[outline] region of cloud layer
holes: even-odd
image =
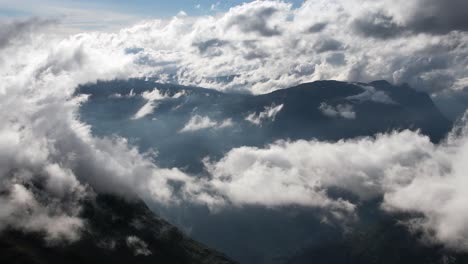
[[[231,8],[228,12],[214,16],[192,17],[181,15],[169,20],[147,21],[110,35],[114,39],[110,44],[123,50],[132,51],[132,56],[143,74],[156,77],[161,81],[173,81],[181,84],[194,85],[224,90],[247,91],[255,93],[263,93],[304,82],[322,79],[331,79],[367,82],[378,79],[385,79],[397,83],[409,82],[413,87],[432,93],[447,89],[460,89],[466,86],[468,49],[467,42],[466,4],[461,0],[452,0],[442,3],[432,0],[394,1],[383,0],[379,1],[307,1],[296,10],[289,4],[278,1],[256,1]]]
[[[299,9],[280,1],[256,1],[238,6],[216,16],[190,17],[182,14],[169,20],[146,21],[115,33],[82,33],[60,40],[36,31],[50,22],[34,20],[3,24],[0,44],[0,143],[0,230],[9,227],[42,232],[51,240],[62,239],[75,240],[86,223],[79,217],[81,200],[91,197],[94,192],[117,193],[130,198],[138,194],[147,199],[166,204],[183,200],[212,206],[243,205],[283,206],[288,205],[312,206],[332,210],[338,218],[351,214],[358,205],[344,199],[336,199],[327,194],[327,188],[338,187],[352,192],[364,199],[380,195],[384,197],[383,209],[390,211],[417,212],[423,216],[410,222],[412,227],[424,230],[429,238],[455,248],[468,249],[467,212],[464,206],[468,198],[464,191],[467,153],[467,132],[464,124],[441,146],[433,145],[427,137],[408,131],[336,143],[311,141],[279,142],[262,149],[246,147],[230,150],[222,160],[205,162],[210,178],[199,180],[176,169],[164,169],[156,166],[150,153],[142,154],[124,139],[116,137],[99,138],[92,135],[88,126],[78,121],[78,108],[86,97],[74,97],[77,85],[100,80],[145,76],[153,77],[160,81],[215,88],[220,90],[264,93],[303,82],[321,79],[360,81],[387,79],[397,83],[408,82],[418,89],[436,93],[459,91],[467,87],[468,46],[466,1],[453,0],[441,2],[434,0],[394,1],[306,1]],[[274,117],[281,109],[281,104],[251,117],[254,123]],[[142,117],[154,110],[157,94],[147,93],[148,104],[135,117]],[[364,97],[382,101],[386,97],[369,92]],[[173,183],[183,183],[178,192],[173,187]]]
[[[452,132],[446,142],[440,145],[434,145],[427,137],[415,132],[405,131],[365,138],[335,142],[305,141],[279,141],[264,148],[244,147],[231,150],[221,160],[213,162],[206,161],[206,166],[212,177],[208,184],[221,198],[223,202],[237,206],[250,205],[259,205],[271,207],[294,205],[308,206],[326,209],[339,218],[352,216],[359,203],[329,195],[327,191],[331,188],[338,188],[353,193],[362,201],[378,197],[384,197],[382,208],[390,212],[401,212],[414,213],[414,217],[407,222],[411,230],[422,230],[429,241],[444,244],[453,249],[468,250],[468,225],[465,220],[468,216],[468,211],[465,206],[468,198],[465,188],[466,184],[466,161],[468,153],[468,127],[465,119],[463,124]]]
[[[128,145],[126,140],[121,138],[97,138],[92,136],[88,126],[78,121],[78,107],[87,97],[74,97],[74,90],[79,84],[125,76],[130,72],[131,58],[107,46],[102,46],[103,41],[99,37],[87,34],[73,36],[64,40],[50,38],[46,39],[39,34],[31,34],[27,30],[28,38],[15,35],[15,43],[4,47],[0,59],[1,78],[0,91],[0,117],[3,121],[0,125],[0,197],[2,204],[0,211],[0,230],[11,227],[24,230],[44,233],[46,238],[52,241],[63,239],[72,241],[79,238],[81,230],[87,225],[80,217],[81,200],[92,198],[94,192],[116,193],[128,197],[135,197],[136,193],[141,193],[161,202],[173,201],[172,192],[167,182],[172,175],[176,179],[188,177],[175,169],[160,169],[156,167],[149,156]],[[16,27],[16,24],[6,25]]]

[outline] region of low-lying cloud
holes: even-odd
[[[200,130],[212,128],[213,129],[221,129],[233,126],[233,124],[232,119],[226,119],[221,122],[216,121],[212,120],[207,116],[193,115],[190,119],[180,131],[181,133],[188,132],[192,132]]]
[[[466,219],[468,212],[465,206],[468,196],[464,189],[466,185],[466,161],[468,153],[468,129],[466,121],[452,132],[446,141],[440,145],[434,145],[429,138],[416,132],[405,131],[382,134],[372,137],[334,142],[306,141],[279,141],[264,148],[248,147],[237,148],[230,151],[220,160],[212,162],[206,160],[206,167],[212,177],[208,184],[223,199],[218,204],[228,203],[235,206],[260,205],[271,207],[294,205],[308,206],[327,209],[339,217],[351,216],[359,203],[328,195],[327,190],[337,188],[351,192],[363,200],[379,197],[384,197],[382,209],[391,212],[415,213],[415,217],[407,222],[411,230],[422,230],[429,241],[444,244],[453,249],[468,250],[468,236]]]
[[[276,117],[277,114],[282,110],[284,105],[282,104],[278,105],[272,104],[273,105],[264,107],[264,111],[262,111],[258,113],[254,112],[255,113],[251,113],[244,119],[247,121],[253,124],[258,126],[262,125],[263,122],[268,121],[274,121]]]
[[[332,117],[338,117],[346,119],[355,119],[356,117],[356,113],[354,110],[352,105],[346,104],[339,104],[335,107],[326,103],[321,103],[320,107],[319,105],[319,109],[325,116]]]
[[[360,86],[364,89],[363,93],[347,97],[346,99],[353,101],[360,102],[370,101],[378,103],[389,104],[395,104],[396,102],[385,92],[376,90],[375,87],[367,85],[362,85]]]
[[[167,99],[174,98],[178,98],[184,95],[183,91],[177,93],[172,96],[166,95],[167,94],[163,94],[156,88],[151,91],[146,91],[141,95],[141,97],[148,101],[136,112],[132,118],[133,119],[139,119],[145,116],[152,114],[157,107],[158,105],[158,101],[161,101]],[[131,91],[129,96],[133,95],[132,94],[132,91]]]

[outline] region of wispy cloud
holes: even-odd
[[[251,122],[252,124],[259,125],[266,121],[274,121],[277,115],[283,108],[284,104],[276,105],[272,104],[271,106],[266,106],[262,112],[257,113],[255,112],[248,115],[245,119],[247,121]]]
[[[347,119],[355,119],[356,117],[356,113],[354,110],[352,105],[346,104],[340,104],[335,107],[326,103],[321,103],[319,107],[319,110],[325,115],[329,117],[339,117]]]
[[[232,119],[226,119],[221,122],[214,121],[212,120],[207,116],[193,115],[190,119],[180,131],[181,133],[188,132],[192,132],[200,130],[212,128],[213,129],[221,129],[233,126],[233,124]]]
[[[161,101],[166,99],[175,98],[175,99],[180,97],[184,95],[183,91],[177,93],[172,96],[166,95],[167,94],[163,94],[156,88],[151,91],[147,91],[143,92],[142,97],[147,100],[146,104],[143,105],[132,118],[133,119],[139,119],[150,114],[152,114],[157,107],[158,105],[158,101]]]

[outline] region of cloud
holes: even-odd
[[[465,192],[468,148],[468,129],[466,116],[463,121],[451,134],[443,144],[435,145],[426,137],[416,132],[404,131],[357,139],[334,142],[306,141],[279,141],[264,148],[242,147],[233,149],[218,161],[205,161],[206,166],[212,177],[208,183],[218,196],[217,206],[231,204],[235,206],[256,205],[271,207],[294,205],[317,207],[333,212],[336,217],[342,218],[351,217],[359,202],[328,195],[327,189],[336,188],[348,191],[358,196],[361,201],[383,196],[382,209],[391,212],[402,212],[409,213],[410,219],[405,222],[411,230],[422,231],[429,243],[441,243],[449,248],[459,250],[468,250],[468,225],[465,220],[468,215],[468,211],[465,207],[468,196]]]
[[[130,89],[132,90],[128,93],[130,94],[125,95],[119,94],[121,93],[116,93],[109,96],[109,98],[131,98],[136,96],[135,92],[134,94],[134,89]]]
[[[356,32],[361,34],[367,37],[371,37],[385,39],[401,36],[404,30],[404,29],[394,22],[392,17],[386,15],[381,13],[370,13],[353,21],[353,27]]]
[[[226,26],[228,29],[234,26],[238,27],[243,33],[256,33],[265,37],[270,37],[278,35],[281,35],[280,25],[271,23],[272,19],[280,10],[284,10],[290,7],[286,4],[279,2],[270,1],[265,3],[257,2],[250,4],[245,4],[231,9],[227,16],[227,21]]]
[[[173,95],[172,97],[166,94],[161,94],[161,92],[156,88],[155,88],[151,91],[147,91],[143,92],[141,96],[148,101],[147,102],[147,103],[140,108],[131,119],[139,119],[143,117],[153,113],[158,104],[158,100],[159,101],[172,98],[179,98],[185,94],[184,91],[179,92]],[[132,96],[132,90],[130,94],[129,96]]]
[[[409,4],[385,0],[377,1],[320,1],[307,1],[298,8],[278,1],[255,1],[237,6],[214,16],[191,17],[187,16],[163,20],[146,21],[131,27],[123,29],[118,33],[109,35],[113,39],[112,46],[120,49],[139,48],[140,52],[132,54],[141,75],[151,76],[161,81],[212,88],[220,90],[264,93],[306,82],[325,79],[366,82],[383,79],[399,84],[408,83],[417,89],[436,94],[448,89],[454,89],[457,82],[467,77],[465,67],[468,54],[467,32],[454,29],[435,34],[431,32],[421,32],[411,28],[409,12],[418,12],[412,5],[421,1],[419,10],[431,6],[434,1],[424,0],[413,1]],[[424,12],[433,14],[435,20],[445,7],[428,9]],[[457,7],[456,3],[451,1],[443,5]],[[430,2],[426,7],[424,1]],[[234,76],[229,79],[224,76]]]
[[[147,256],[152,254],[152,252],[148,249],[148,245],[144,241],[139,238],[135,236],[128,236],[126,240],[127,246],[134,251],[134,255],[136,256],[140,255]]]
[[[255,112],[248,115],[245,119],[247,121],[251,122],[251,123],[256,125],[260,125],[264,122],[270,120],[270,121],[274,121],[276,117],[276,116],[283,108],[284,104],[279,105],[277,106],[274,104],[270,105],[272,106],[268,106],[264,107],[264,111],[257,113]]]
[[[346,104],[342,105],[342,104],[337,105],[336,107],[329,105],[326,103],[321,103],[319,107],[319,109],[325,116],[332,117],[340,117],[346,119],[354,119],[356,118],[356,114],[354,110],[352,105]]]
[[[398,84],[408,83],[415,88],[436,94],[444,90],[456,88],[456,83],[467,77],[465,67],[468,54],[467,33],[455,25],[442,33],[422,32],[411,29],[411,16],[406,14],[422,10],[436,19],[441,19],[439,13],[459,7],[460,3],[453,1],[445,2],[443,7],[431,0],[417,0],[408,4],[392,1],[328,1],[306,1],[298,8],[280,1],[255,1],[236,6],[223,13],[202,17],[178,16],[164,20],[148,20],[114,33],[88,34],[80,35],[91,40],[96,44],[119,52],[126,51],[133,64],[133,75],[154,77],[158,81],[213,88],[219,90],[264,93],[310,81],[328,79],[367,82],[379,79],[385,79]],[[420,8],[414,8],[415,2]],[[228,79],[221,77],[232,76]]]
[[[215,48],[217,47],[220,47],[225,45],[228,43],[225,41],[223,41],[219,39],[212,39],[204,41],[195,43],[192,45],[196,46],[201,54],[205,54],[209,51],[214,52],[212,51],[213,49],[220,50]]]
[[[450,0],[442,2],[435,0],[417,0],[408,2],[398,1],[385,1],[390,8],[390,12],[396,17],[399,22],[415,32],[425,32],[435,34],[444,34],[453,31],[468,31],[468,4],[462,0]]]
[[[347,64],[346,63],[345,56],[343,53],[339,53],[333,53],[326,57],[326,62],[331,65],[335,65],[338,66]]]
[[[321,39],[316,42],[314,46],[315,49],[317,53],[321,53],[329,51],[335,51],[343,49],[343,44],[340,42],[332,38],[324,38],[326,39]]]
[[[26,39],[31,38],[31,36],[39,30],[42,30],[49,25],[50,25],[54,22],[51,20],[45,20],[37,18],[30,18],[30,19],[14,21],[6,22],[1,22],[0,33],[0,49],[13,44],[18,41],[19,42],[23,41]]]
[[[308,28],[307,32],[312,33],[317,33],[322,31],[326,28],[327,24],[328,23],[320,22],[318,23],[317,23],[313,25]]]
[[[163,203],[177,202],[169,182],[174,180],[190,182],[190,178],[176,169],[159,169],[148,154],[142,154],[124,139],[117,137],[107,137],[101,138],[92,136],[89,126],[79,121],[78,108],[88,98],[84,96],[75,97],[74,92],[78,85],[101,80],[110,80],[130,76],[133,71],[131,56],[104,43],[109,40],[106,34],[93,33],[73,36],[66,39],[49,38],[45,39],[39,34],[32,34],[33,40],[18,38],[17,42],[3,48],[9,52],[2,52],[0,56],[0,69],[2,82],[0,86],[0,117],[3,121],[0,125],[0,198],[2,205],[0,212],[0,230],[12,228],[30,232],[37,232],[45,234],[45,238],[52,242],[60,240],[74,241],[80,238],[81,233],[86,227],[86,223],[81,217],[81,206],[84,199],[92,199],[94,192],[116,194],[130,198],[141,196]],[[153,100],[157,97],[155,92],[143,95],[149,100]]]
[[[191,117],[191,118],[180,131],[181,133],[186,132],[192,132],[204,129],[212,128],[215,129],[220,129],[229,127],[233,126],[233,123],[231,119],[226,119],[222,121],[224,122],[219,123],[216,121],[211,120],[210,118],[206,116],[195,115]]]
[[[88,32],[61,38],[49,34],[41,36],[41,29],[35,27],[34,20],[10,23],[2,32],[0,60],[0,154],[0,229],[11,228],[45,233],[49,240],[76,240],[86,225],[80,217],[81,200],[91,197],[94,192],[114,193],[131,198],[139,195],[148,200],[165,204],[176,203],[182,200],[214,206],[223,204],[276,206],[297,205],[327,208],[341,216],[351,214],[357,205],[348,200],[329,197],[327,188],[337,187],[349,190],[362,198],[384,196],[384,209],[391,211],[418,212],[422,217],[411,223],[414,228],[420,228],[432,239],[453,247],[467,248],[466,210],[460,205],[466,203],[464,176],[466,155],[466,132],[462,130],[441,146],[433,145],[428,138],[413,132],[405,131],[369,138],[335,142],[302,141],[294,142],[281,141],[263,149],[248,147],[233,149],[221,160],[205,163],[212,178],[198,180],[174,168],[158,168],[149,153],[141,153],[124,139],[117,137],[96,137],[91,134],[90,127],[79,120],[78,109],[86,97],[74,97],[77,85],[97,81],[147,76],[159,81],[214,88],[221,90],[263,93],[318,79],[333,79],[365,82],[377,79],[387,79],[396,83],[408,82],[416,88],[438,95],[448,90],[457,93],[467,77],[468,53],[464,1],[448,1],[422,0],[410,2],[390,1],[320,1],[307,1],[297,9],[280,1],[255,1],[232,8],[226,13],[201,17],[179,16],[166,20],[145,21],[114,33]],[[387,38],[355,34],[353,22],[376,10],[385,16],[372,18],[370,31],[380,27],[391,30],[394,23],[406,31],[401,37],[394,32]],[[261,112],[248,114],[247,120],[258,125],[275,118],[284,105],[271,105]],[[154,91],[144,95],[148,103],[138,116],[143,116],[153,111],[160,95]],[[356,100],[388,101],[386,97],[369,89]],[[200,123],[222,128],[230,125],[229,121],[217,122],[199,117]],[[313,34],[306,31],[325,20],[327,25]],[[325,40],[338,40],[342,45],[328,45]],[[342,54],[343,59],[327,59],[333,54]],[[173,188],[173,182],[181,183],[181,188]],[[435,27],[423,28],[426,23]]]
[[[1,198],[3,206],[0,215],[0,229],[11,227],[24,230],[45,233],[48,240],[76,240],[85,224],[79,216],[81,200],[93,193],[80,178],[76,165],[83,161],[82,155],[97,154],[98,150],[92,147],[93,141],[86,126],[76,121],[76,111],[84,97],[72,98],[73,90],[78,83],[90,81],[97,76],[104,78],[111,76],[116,77],[125,69],[125,58],[116,54],[114,58],[114,65],[104,63],[109,61],[109,53],[85,49],[85,45],[94,45],[85,38],[75,37],[65,40],[48,39],[46,45],[43,39],[32,34],[33,40],[19,38],[4,49],[9,51],[1,55],[2,82],[0,90],[1,119],[5,121],[0,125],[0,180]]]
[[[370,101],[379,103],[390,104],[396,104],[396,102],[392,100],[390,96],[386,93],[383,91],[379,91],[375,89],[375,87],[368,85],[359,85],[364,89],[363,93],[347,97],[346,99],[357,102]]]
[[[235,148],[227,153],[221,160],[214,162],[206,162],[207,169],[213,177],[211,183],[215,190],[226,197],[228,201],[236,205],[255,204],[270,206],[293,205],[339,208],[345,211],[352,211],[355,207],[351,202],[332,198],[327,195],[326,189],[330,187],[339,187],[351,191],[364,199],[378,196],[387,188],[392,186],[393,180],[405,182],[409,176],[405,174],[400,176],[396,173],[406,168],[414,166],[413,162],[420,159],[435,148],[427,137],[408,131],[354,140],[334,142],[307,141],[301,140],[292,142],[286,141],[279,141],[264,148],[248,147]]]
[[[384,0],[376,2],[380,4],[373,5],[373,8],[361,13],[362,14],[353,21],[353,26],[355,31],[365,36],[386,39],[414,33],[425,33],[437,35],[449,33],[453,31],[468,31],[468,21],[467,16],[468,14],[466,1],[460,0],[451,0],[443,2],[435,0],[394,1]]]

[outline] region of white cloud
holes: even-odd
[[[307,141],[301,140],[293,142],[279,141],[264,148],[248,147],[237,148],[230,151],[221,159],[215,162],[205,161],[208,170],[213,177],[207,182],[218,196],[213,196],[214,206],[232,204],[236,206],[251,205],[261,205],[271,207],[294,205],[310,206],[327,209],[342,217],[351,215],[359,204],[327,195],[326,189],[336,187],[352,192],[363,200],[383,196],[384,200],[382,208],[390,212],[403,212],[418,213],[407,223],[411,229],[422,230],[429,242],[442,243],[451,249],[468,250],[468,225],[465,220],[468,216],[466,205],[468,195],[465,190],[468,152],[468,125],[466,117],[464,123],[452,132],[447,141],[439,145],[434,145],[427,137],[415,132],[404,131],[378,135],[374,138],[364,138],[334,142]]]
[[[371,101],[379,103],[388,104],[395,104],[396,102],[392,100],[390,96],[386,93],[383,91],[379,91],[375,89],[375,87],[368,85],[359,85],[364,89],[363,93],[352,96],[347,97],[346,99],[359,102],[367,101]]]
[[[0,198],[2,205],[0,209],[0,230],[11,228],[44,233],[50,241],[79,239],[80,233],[86,226],[80,215],[82,200],[90,198],[93,192],[113,193],[129,197],[140,195],[145,198],[163,203],[178,202],[167,181],[174,180],[191,182],[189,177],[176,169],[161,169],[156,167],[149,156],[128,145],[126,140],[119,138],[100,138],[92,136],[89,127],[78,120],[78,110],[81,103],[87,99],[85,96],[74,97],[74,91],[78,85],[101,80],[110,80],[130,76],[134,70],[130,56],[106,43],[110,35],[93,33],[77,35],[66,39],[45,38],[39,34],[31,35],[32,40],[16,35],[14,45],[6,45],[0,56],[0,117],[3,121],[0,125]],[[150,101],[156,97],[155,93],[144,94]],[[36,188],[38,182],[42,187]]]
[[[136,94],[134,93],[134,89],[130,89],[132,90],[128,93],[130,94],[125,95],[119,94],[121,93],[116,93],[109,96],[109,98],[131,98],[135,96]]]
[[[150,114],[152,114],[157,107],[159,101],[171,98],[179,98],[185,94],[184,90],[173,95],[172,97],[166,94],[161,94],[161,92],[156,88],[155,88],[151,91],[147,91],[143,92],[142,97],[147,100],[147,103],[140,108],[131,119],[139,119]],[[133,89],[130,94],[130,97],[132,94]]]
[[[443,89],[454,88],[461,79],[466,78],[465,60],[468,50],[464,45],[468,37],[466,31],[455,31],[442,35],[426,33],[417,34],[401,33],[384,40],[374,37],[355,33],[355,20],[378,10],[389,10],[394,17],[398,12],[391,11],[390,1],[322,1],[308,1],[296,10],[291,5],[277,1],[255,1],[234,7],[225,13],[214,16],[192,17],[178,17],[168,20],[147,21],[123,30],[113,36],[114,40],[113,45],[123,48],[140,47],[142,51],[133,55],[141,72],[158,78],[162,81],[174,81],[181,84],[192,85],[230,91],[247,89],[254,93],[263,93],[305,82],[323,79],[331,79],[366,82],[378,79],[385,79],[397,83],[409,83],[416,88],[431,92],[438,92]],[[365,24],[368,30],[383,26]],[[360,23],[376,23],[382,19],[378,17],[370,21]],[[397,24],[401,23],[398,18],[394,18]]]
[[[383,78],[396,83],[408,83],[419,89],[436,93],[444,89],[457,88],[461,80],[468,78],[465,67],[468,49],[465,45],[468,35],[463,23],[464,5],[460,0],[451,0],[442,6],[433,0],[417,0],[407,3],[383,0],[377,1],[340,0],[336,1],[321,0],[306,2],[295,10],[292,5],[279,1],[255,1],[237,6],[217,15],[196,17],[178,16],[165,20],[148,20],[113,34],[87,35],[98,45],[122,52],[134,48],[141,48],[139,52],[128,54],[134,62],[134,76],[155,76],[158,80],[230,91],[248,90],[254,93],[263,93],[305,82],[323,79],[331,79],[366,82]],[[421,14],[420,19],[434,17],[434,32],[429,29],[420,28],[420,23],[409,14]],[[356,26],[366,34],[356,34]],[[380,36],[373,36],[375,32],[387,32]],[[452,11],[457,19],[449,15]],[[362,20],[364,16],[372,19]],[[425,8],[414,8],[420,5]]]
[[[382,193],[384,188],[391,187],[391,181],[398,180],[405,182],[406,175],[388,177],[387,173],[395,173],[394,169],[403,169],[414,165],[414,161],[433,151],[434,147],[428,138],[409,131],[387,135],[380,135],[375,138],[365,138],[356,140],[342,141],[335,143],[302,140],[294,142],[280,141],[263,149],[252,147],[243,147],[234,149],[227,153],[224,158],[216,162],[207,162],[207,167],[213,176],[212,185],[231,202],[238,205],[247,204],[258,204],[272,206],[297,204],[308,206],[327,207],[339,202],[327,196],[326,189],[330,187],[339,187],[351,191],[364,198],[374,197]],[[343,209],[349,210],[354,208],[348,203],[342,203]]]
[[[180,131],[180,133],[187,132],[192,132],[204,129],[212,128],[215,129],[221,129],[233,126],[233,124],[232,119],[226,119],[219,123],[219,122],[211,120],[208,116],[193,115],[191,118]]]
[[[136,256],[140,255],[147,256],[152,254],[152,253],[148,248],[148,244],[136,236],[128,236],[126,240],[127,246],[134,251],[134,255]]]
[[[335,107],[336,106],[329,105],[326,103],[321,103],[319,107],[319,110],[325,115],[329,117],[340,117],[346,119],[354,119],[356,118],[356,114],[354,110],[352,105],[346,104],[340,104]]]
[[[260,125],[264,122],[270,120],[270,121],[274,121],[276,117],[276,116],[282,109],[284,105],[282,104],[277,106],[274,104],[270,105],[272,106],[268,106],[264,107],[264,111],[257,113],[255,112],[248,115],[245,119],[247,121],[251,122],[251,123],[256,125]]]
[[[255,1],[234,7],[225,13],[201,17],[177,16],[167,20],[155,20],[145,21],[112,34],[87,35],[98,45],[122,52],[129,49],[140,48],[139,52],[128,54],[136,65],[133,65],[135,76],[152,76],[161,81],[171,81],[183,84],[226,90],[248,90],[254,93],[264,93],[304,82],[325,79],[331,79],[366,82],[378,79],[385,79],[398,83],[406,82],[417,88],[431,92],[438,92],[444,89],[457,88],[461,80],[468,78],[465,67],[468,50],[464,45],[468,37],[466,31],[460,30],[441,35],[428,32],[419,34],[401,33],[384,40],[355,33],[355,21],[381,10],[399,26],[408,22],[408,18],[401,17],[400,7],[405,5],[401,3],[395,4],[391,1],[333,1],[306,1],[300,8],[293,9],[292,5],[277,1]],[[378,17],[370,21],[364,21],[364,29],[370,35],[375,27],[386,29],[386,25],[375,24],[386,20]],[[460,5],[451,0],[441,11]],[[450,27],[452,21],[448,17],[444,28]],[[413,2],[429,2],[434,5],[433,0],[421,0]],[[411,3],[411,12],[418,12]],[[454,29],[464,29],[458,25],[453,25]],[[433,13],[437,14],[438,10],[434,8]],[[426,9],[425,15],[432,9]]]

